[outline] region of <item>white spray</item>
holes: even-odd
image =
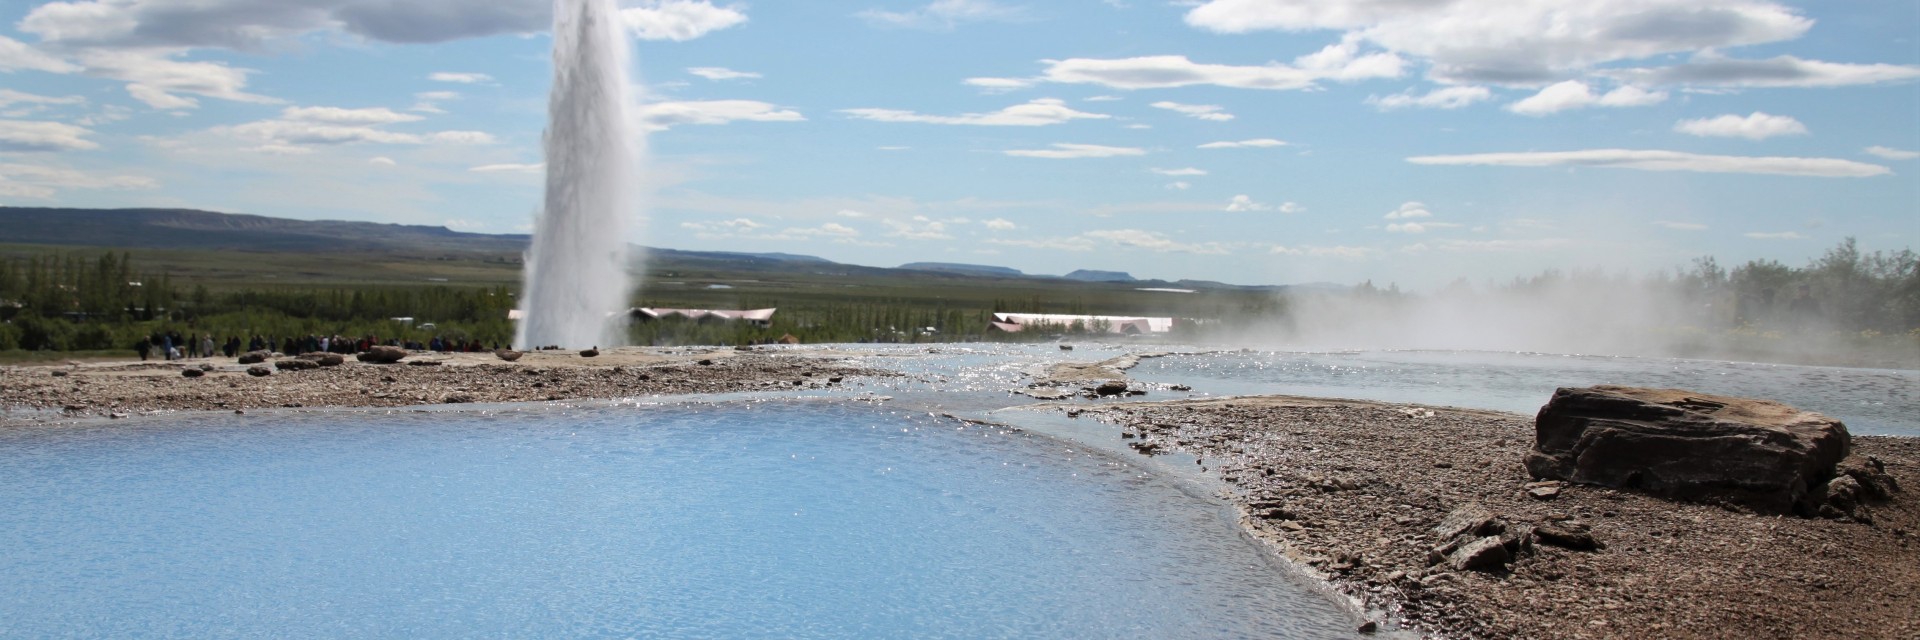
[[[516,344],[522,348],[556,345],[565,347],[612,346],[621,341],[628,300],[626,233],[637,203],[634,187],[639,150],[629,118],[628,48],[615,0],[554,0],[553,83],[550,96],[548,128],[545,135],[546,189],[543,210],[538,214],[527,264]]]

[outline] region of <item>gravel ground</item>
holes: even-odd
[[[1920,638],[1920,513],[1914,493],[1920,485],[1920,439],[1856,436],[1854,451],[1878,458],[1907,491],[1872,509],[1873,523],[1757,515],[1719,506],[1673,503],[1635,493],[1571,485],[1551,499],[1529,497],[1523,459],[1533,440],[1532,418],[1513,414],[1302,398],[1262,397],[1062,408],[1124,426],[1136,450],[1185,449],[1228,483],[1248,529],[1365,604],[1387,627],[1446,637],[1509,638]],[[1504,571],[1453,571],[1445,564],[1429,566],[1429,549],[1442,542],[1432,528],[1452,511],[1473,503],[1503,518],[1511,530],[1550,524],[1566,529],[1586,525],[1604,548],[1588,552],[1535,543]]]
[[[511,363],[490,354],[416,354],[397,364],[375,365],[348,359],[342,365],[304,370],[274,370],[271,375],[256,377],[232,359],[222,358],[161,362],[129,362],[10,367],[0,371],[0,423],[43,423],[52,411],[56,417],[118,417],[158,411],[229,410],[288,407],[386,407],[471,402],[504,402],[618,398],[649,395],[733,392],[840,386],[892,373],[848,366],[841,357],[773,351],[621,349],[588,358],[573,352],[532,352]],[[185,377],[184,370],[213,367],[198,377]]]

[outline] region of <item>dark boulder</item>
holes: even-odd
[[[197,378],[205,375],[205,371],[195,368],[190,368],[182,370],[183,377],[192,378]]]
[[[407,350],[393,346],[377,345],[356,356],[359,361],[374,364],[390,364],[398,362],[411,354]]]
[[[1771,401],[1707,395],[1680,390],[1597,385],[1589,388],[1561,388],[1536,416],[1536,442],[1525,463],[1533,477],[1640,490],[1652,495],[1672,499],[1733,503],[1767,513],[1815,514],[1818,508],[1818,489],[1834,476],[1836,464],[1847,456],[1851,438],[1841,421]]]
[[[1122,381],[1106,381],[1094,388],[1095,393],[1100,396],[1116,396],[1128,393],[1128,386],[1126,382]]]
[[[600,355],[600,351],[596,347],[579,351],[579,355],[584,358],[596,357]]]
[[[250,376],[259,377],[270,376],[274,370],[264,365],[256,364],[248,368],[247,372]]]
[[[241,354],[237,359],[238,364],[247,365],[264,363],[270,358],[271,353],[267,351],[256,350]]]
[[[509,349],[500,349],[493,352],[496,357],[504,361],[511,362],[516,361],[524,355],[524,352],[517,351]]]
[[[316,361],[295,358],[276,361],[273,364],[275,368],[285,371],[297,371],[315,369],[322,367]]]
[[[312,361],[323,367],[327,367],[338,366],[344,363],[344,357],[338,354],[322,352],[311,352],[299,355],[298,358],[305,360]]]

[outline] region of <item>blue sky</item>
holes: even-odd
[[[768,2],[625,0],[649,151],[639,243],[673,248],[807,253],[849,263],[970,262],[1059,274],[1079,267],[1247,284],[1371,280],[1427,290],[1459,277],[1502,280],[1551,268],[1660,269],[1710,253],[1729,263],[1764,257],[1798,265],[1850,235],[1869,250],[1913,247],[1920,217],[1920,6],[1908,0],[1785,3],[1762,0],[1359,0]],[[73,0],[0,6],[0,205],[98,207],[175,206],[279,216],[441,225],[478,232],[525,232],[540,201],[551,4],[544,0]]]

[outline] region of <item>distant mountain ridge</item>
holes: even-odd
[[[1024,273],[1018,270],[1006,267],[955,263],[925,262],[917,262],[900,265],[897,269],[977,275],[997,277],[1026,277]]]
[[[1089,282],[1116,282],[1129,283],[1138,282],[1138,279],[1125,272],[1090,270],[1083,269],[1074,271],[1062,276],[1064,279]]]
[[[529,235],[462,232],[436,226],[324,220],[312,221],[186,209],[147,208],[90,209],[0,206],[0,244],[14,244],[151,249],[304,252],[473,252],[521,254],[532,240]],[[911,272],[926,278],[1001,278],[1064,279],[1116,286],[1282,291],[1294,286],[1244,286],[1205,281],[1138,280],[1126,272],[1077,270],[1064,276],[1030,275],[1009,267],[917,261],[893,269],[846,264],[803,254],[700,251],[640,247],[649,263],[665,269],[716,268],[768,271],[799,268],[868,274]],[[1325,291],[1347,287],[1317,283],[1299,289]]]

